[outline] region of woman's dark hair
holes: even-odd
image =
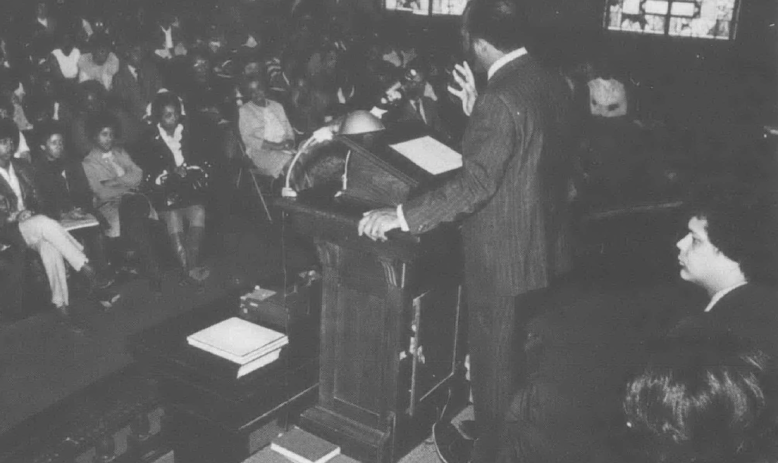
[[[470,0],[463,14],[463,30],[471,43],[474,39],[480,38],[488,42],[500,51],[509,52],[519,48],[526,44],[528,29],[527,16],[523,6],[519,4],[519,0]]]
[[[15,123],[10,119],[0,120],[0,140],[9,139],[14,142],[14,145],[18,147],[19,141],[19,130]]]
[[[182,105],[177,95],[171,92],[162,92],[157,94],[152,103],[152,117],[154,121],[159,121],[161,118],[163,109],[168,106],[172,106],[178,110],[179,114],[182,112]]]
[[[688,216],[707,220],[706,230],[710,242],[729,259],[738,263],[742,272],[748,281],[766,284],[775,284],[778,277],[778,241],[776,237],[778,228],[778,196],[774,188],[761,182],[751,183],[735,180],[709,183],[700,187],[695,191],[687,205]]]
[[[670,339],[651,355],[648,366],[628,383],[623,404],[628,426],[637,437],[638,447],[648,463],[753,463],[772,453],[776,435],[775,382],[772,361],[765,353],[750,347],[744,342],[728,334],[706,335],[688,333]]]
[[[65,136],[67,132],[65,126],[60,123],[56,121],[49,121],[44,123],[36,124],[35,129],[35,136],[38,143],[42,145],[46,143],[52,135],[59,134]]]
[[[112,128],[116,138],[121,137],[121,128],[118,120],[111,112],[101,112],[89,116],[86,122],[86,126],[87,134],[90,139],[94,139],[102,130],[108,127]]]

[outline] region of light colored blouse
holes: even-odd
[[[239,108],[239,128],[242,139],[246,147],[247,154],[252,160],[259,171],[274,178],[281,175],[286,164],[290,161],[294,153],[290,150],[280,150],[267,147],[265,142],[280,143],[288,141],[294,141],[294,132],[286,116],[283,106],[273,100],[267,100],[267,105],[262,107],[252,102],[247,103]]]
[[[79,49],[74,47],[71,51],[69,55],[65,55],[61,49],[56,49],[51,52],[56,59],[62,74],[67,79],[75,79],[78,75],[79,69],[78,64],[81,57],[81,53]]]

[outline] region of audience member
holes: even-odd
[[[263,76],[255,76],[246,81],[245,92],[252,99],[239,109],[239,124],[241,136],[246,148],[246,152],[256,167],[262,174],[275,178],[283,175],[284,169],[292,159],[295,140],[295,136],[282,105],[266,98],[266,84]]]
[[[120,138],[116,142],[122,146],[130,148],[136,145],[142,139],[143,131],[143,124],[120,106],[109,104],[105,88],[96,81],[87,81],[79,85],[79,95],[80,103],[71,125],[71,142],[74,148],[73,154],[77,156],[86,156],[94,147],[94,141],[88,131],[87,123],[90,118],[101,113],[108,113],[118,121]]]
[[[778,428],[776,380],[773,359],[757,349],[744,347],[746,344],[729,335],[672,338],[651,355],[648,365],[627,384],[623,405],[631,437],[628,448],[636,455],[634,460],[649,463],[764,463],[776,460],[776,443],[778,439]]]
[[[203,163],[201,147],[193,144],[190,129],[181,113],[181,103],[176,95],[168,92],[162,92],[155,98],[152,108],[152,119],[153,127],[149,134],[149,139],[142,154],[143,168],[146,173],[147,183],[146,189],[154,207],[166,225],[169,238],[183,273],[182,282],[191,282],[200,283],[208,277],[208,269],[200,265],[199,256],[205,233],[205,223],[206,215],[204,203],[208,177],[207,166]]]
[[[18,133],[15,143],[14,142],[15,150],[13,157],[16,159],[22,159],[30,162],[30,149],[25,136],[13,120],[14,106],[8,99],[0,99],[0,121],[11,121],[17,129]]]
[[[79,83],[91,80],[99,81],[107,91],[111,89],[114,75],[119,71],[119,60],[112,50],[112,45],[110,39],[104,35],[94,35],[89,43],[91,52],[83,54],[79,59],[78,64],[79,73],[78,76]]]
[[[93,203],[93,196],[80,159],[69,154],[65,143],[66,131],[64,127],[53,122],[40,125],[36,130],[39,141],[32,156],[32,163],[41,195],[45,201],[47,215],[58,220],[71,215],[75,217],[91,214],[99,221],[103,230],[107,230],[108,224]],[[107,274],[108,266],[105,247],[102,233],[89,233],[87,246],[95,268],[102,274]]]
[[[81,57],[81,51],[76,45],[72,32],[68,30],[63,30],[59,35],[58,43],[55,46],[50,55],[50,59],[55,60],[56,66],[52,66],[58,77],[66,81],[76,82],[79,75],[79,64]]]
[[[688,233],[677,243],[681,278],[703,288],[710,298],[708,305],[699,313],[680,322],[674,331],[698,330],[707,331],[730,331],[751,342],[770,355],[778,356],[778,338],[774,334],[778,329],[778,312],[774,309],[778,303],[778,292],[775,288],[778,262],[778,250],[775,231],[778,224],[778,200],[772,187],[728,181],[723,184],[713,184],[700,190],[689,206],[691,213],[688,223]]]
[[[119,124],[110,113],[99,113],[91,116],[89,122],[89,132],[95,142],[95,146],[83,161],[84,171],[95,198],[93,203],[110,225],[105,233],[118,246],[124,245],[138,253],[153,288],[158,293],[161,289],[161,273],[157,257],[152,246],[151,232],[148,219],[156,215],[147,198],[138,191],[143,179],[143,172],[132,160],[127,151],[115,144]],[[120,236],[124,239],[124,243],[117,243]]]
[[[121,102],[131,115],[140,120],[145,118],[149,107],[155,96],[162,87],[161,78],[155,64],[147,58],[144,45],[139,42],[135,42],[127,45],[124,49],[119,70],[113,80],[112,92]]]

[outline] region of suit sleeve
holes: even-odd
[[[486,94],[478,102],[474,110],[465,136],[463,162],[463,168],[456,177],[439,188],[403,204],[403,211],[411,233],[417,234],[426,232],[444,222],[451,222],[461,215],[474,212],[493,197],[503,180],[506,167],[514,155],[516,143],[520,142],[511,110],[499,96]]]

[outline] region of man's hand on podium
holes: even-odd
[[[365,235],[372,240],[387,241],[386,233],[392,230],[401,228],[401,223],[395,208],[385,208],[370,211],[365,213],[358,226],[358,232],[359,236]]]

